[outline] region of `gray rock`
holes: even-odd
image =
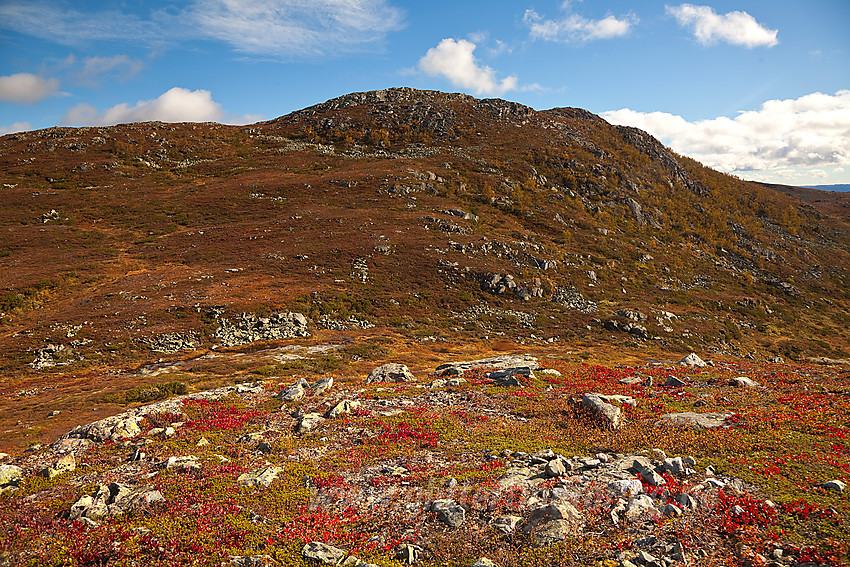
[[[465,519],[465,509],[452,499],[441,499],[433,502],[430,510],[436,514],[438,520],[450,527],[458,527],[464,523]]]
[[[466,371],[475,368],[495,369],[516,368],[528,368],[531,370],[538,370],[540,366],[536,358],[527,356],[505,355],[491,358],[469,361],[447,363],[439,365],[435,370],[436,374],[443,377],[461,375]]]
[[[310,385],[310,389],[312,394],[317,396],[321,396],[331,388],[333,387],[334,381],[334,377],[326,377],[321,379]]]
[[[307,413],[300,420],[297,430],[301,434],[314,429],[326,420],[320,413]]]
[[[577,535],[583,527],[583,518],[580,512],[573,506],[566,502],[558,502],[539,507],[532,511],[527,523],[522,530],[527,534],[534,534],[534,539],[538,545],[550,545],[565,538],[570,535]]]
[[[80,426],[71,431],[68,435],[71,436],[87,438],[98,442],[111,441],[120,441],[133,438],[141,434],[141,430],[138,424],[141,418],[137,416],[122,414],[115,416],[111,416],[90,424],[84,426]]]
[[[497,564],[488,558],[484,557],[480,557],[471,567],[497,567]]]
[[[507,387],[524,387],[523,382],[518,378],[521,377],[526,381],[535,379],[532,369],[526,366],[521,367],[513,367],[491,372],[488,377],[498,386]]]
[[[706,413],[681,412],[677,413],[669,413],[662,416],[662,421],[678,426],[683,426],[698,429],[715,429],[730,426],[726,423],[726,419],[732,416],[732,413]]]
[[[582,404],[593,412],[613,429],[619,428],[622,412],[620,407],[607,403],[602,395],[594,393],[585,393],[582,397]]]
[[[54,367],[61,364],[56,360],[67,348],[63,345],[59,345],[49,344],[36,350],[36,357],[28,366],[37,370]]]
[[[163,495],[157,490],[149,486],[133,486],[116,483],[108,485],[100,485],[92,495],[85,495],[72,505],[70,511],[70,519],[76,519],[81,517],[92,518],[97,518],[109,515],[118,515],[130,511],[138,511],[156,502],[165,501]]]
[[[344,560],[347,554],[344,550],[319,542],[314,541],[306,544],[302,550],[302,556],[307,559],[330,565],[338,565]]]
[[[833,480],[817,485],[823,488],[828,490],[832,490],[840,493],[844,492],[846,487],[846,483],[840,480],[835,479],[837,480]]]
[[[261,487],[265,488],[269,487],[272,483],[284,469],[280,467],[271,466],[256,471],[248,472],[242,474],[237,478],[237,482],[240,486],[251,487]]]
[[[361,403],[358,401],[346,400],[341,401],[337,404],[328,412],[327,417],[329,419],[333,419],[344,414],[349,414],[360,407]]]
[[[544,473],[549,478],[559,477],[565,475],[572,467],[571,463],[562,459],[554,459],[547,464]]]
[[[387,382],[410,382],[416,380],[406,365],[398,363],[388,363],[372,370],[366,380],[366,383]]]
[[[639,473],[642,480],[648,484],[652,486],[661,486],[666,485],[666,482],[662,476],[653,470],[644,470]]]
[[[625,513],[626,517],[630,520],[635,520],[647,515],[654,517],[656,517],[660,515],[653,499],[649,495],[641,494],[631,498],[628,503]]]
[[[631,496],[643,493],[643,485],[638,479],[621,479],[610,482],[608,486],[614,493],[621,495]]]
[[[173,333],[166,333],[147,340],[147,344],[152,351],[168,354],[173,354],[182,351],[187,351],[195,350],[200,347],[201,343],[199,336],[194,332],[183,333],[175,332]]]
[[[685,467],[683,461],[681,457],[676,457],[672,458],[665,458],[663,466],[666,471],[673,476],[680,476],[685,474]]]
[[[686,385],[686,382],[677,377],[673,375],[669,375],[666,380],[665,386],[674,387],[682,387]]]
[[[679,506],[687,510],[693,510],[697,509],[698,505],[698,501],[691,496],[691,495],[684,493],[677,495],[676,500]]]
[[[297,401],[304,397],[306,393],[305,388],[309,386],[309,382],[302,378],[293,384],[284,388],[278,395],[279,398],[285,401]]]
[[[73,472],[76,468],[76,461],[73,454],[67,454],[58,460],[51,466],[46,468],[39,472],[40,475],[51,479],[66,472]],[[1,481],[0,484],[4,484]]]
[[[665,506],[664,511],[664,515],[671,517],[677,517],[682,515],[682,510],[677,506],[671,503]]]

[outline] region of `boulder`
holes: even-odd
[[[446,363],[439,365],[435,370],[435,374],[443,377],[450,376],[458,376],[469,370],[476,368],[480,368],[487,369],[491,371],[500,369],[513,368],[529,368],[531,371],[540,369],[540,365],[535,357],[516,355],[504,355],[486,359]]]
[[[15,491],[23,478],[23,471],[20,467],[13,465],[0,465],[0,493]]]
[[[607,395],[595,393],[585,393],[582,397],[582,405],[590,410],[604,422],[613,429],[618,429],[621,421],[622,411],[620,407],[608,402],[623,403],[629,405],[636,406],[637,402],[632,398],[627,396],[611,395]]]
[[[828,490],[831,490],[839,493],[843,493],[846,487],[846,483],[840,480],[835,479],[818,485],[818,486]]]
[[[302,378],[293,384],[284,388],[278,395],[279,398],[285,401],[297,401],[304,397],[305,393],[305,388],[309,387],[309,383],[304,379]]]
[[[676,363],[685,366],[692,367],[706,367],[707,363],[694,353],[691,353]]]
[[[306,317],[299,313],[282,312],[263,317],[249,313],[245,313],[231,321],[227,319],[218,319],[219,327],[215,333],[215,337],[226,347],[237,346],[257,341],[281,340],[302,337],[308,337]]]
[[[527,366],[512,367],[494,371],[490,373],[488,377],[493,381],[495,385],[505,387],[523,387],[523,383],[519,377],[526,381],[535,379],[535,377],[531,368]]]
[[[372,370],[366,380],[366,383],[395,382],[410,382],[416,380],[406,365],[398,363],[388,363]]]
[[[542,539],[550,539],[552,535],[561,534],[554,540],[563,539],[568,534],[577,534],[580,530],[583,524],[583,518],[580,512],[572,505],[566,502],[559,502],[538,507],[532,511],[527,523],[522,531],[527,534],[540,531],[539,529],[553,522],[562,522],[551,533],[547,531]]]

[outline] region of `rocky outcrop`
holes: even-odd
[[[265,317],[250,313],[244,313],[232,320],[222,318],[218,320],[219,326],[214,336],[226,347],[237,346],[257,341],[285,340],[293,338],[308,337],[307,327],[308,321],[301,313],[281,312]]]
[[[564,305],[570,309],[576,310],[585,313],[593,313],[597,311],[597,303],[583,297],[579,291],[574,287],[558,287],[553,292],[551,299],[552,302]]]
[[[112,483],[108,485],[101,485],[90,495],[83,496],[72,505],[68,515],[72,519],[83,518],[94,519],[110,515],[118,515],[130,511],[138,511],[156,502],[165,501],[163,495],[157,490],[149,486],[134,486],[117,483]]]

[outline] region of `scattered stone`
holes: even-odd
[[[450,527],[458,527],[464,523],[465,517],[465,509],[452,499],[441,499],[433,502],[430,510],[436,514],[438,520]]]
[[[109,441],[121,441],[133,438],[143,433],[138,425],[141,417],[123,414],[115,416],[111,416],[90,424],[76,427],[67,434],[68,437],[74,437],[85,438],[100,442]]]
[[[480,557],[471,567],[497,567],[497,564],[488,558],[484,557]]]
[[[665,506],[664,511],[664,515],[670,517],[677,517],[682,515],[682,510],[677,506],[671,503]]]
[[[185,472],[200,470],[201,466],[196,457],[194,456],[185,456],[181,457],[171,456],[162,465],[164,469],[169,470],[176,469]]]
[[[633,521],[647,515],[654,517],[660,516],[654,501],[651,497],[645,494],[641,494],[635,496],[630,499],[625,512],[626,518]]]
[[[625,496],[631,496],[643,493],[643,484],[638,479],[621,479],[610,482],[608,486],[611,490],[617,494]]]
[[[197,447],[203,447],[209,445],[209,441],[204,437],[201,437],[196,444]]]
[[[395,382],[411,382],[416,380],[406,365],[398,363],[388,363],[372,370],[366,380],[366,383]]]
[[[597,311],[598,306],[596,302],[585,299],[575,287],[559,287],[554,290],[551,299],[552,302],[564,305],[570,309],[576,310],[588,314]]]
[[[715,429],[723,427],[730,427],[726,420],[734,415],[730,412],[724,413],[708,413],[680,412],[678,413],[672,413],[664,414],[661,419],[673,425],[690,427],[696,429]]]
[[[36,370],[44,369],[66,364],[67,363],[60,363],[57,359],[61,357],[66,349],[64,345],[59,345],[49,344],[36,350],[36,357],[28,366]]]
[[[174,354],[183,351],[190,351],[198,349],[201,344],[200,338],[197,333],[193,332],[181,333],[176,332],[172,333],[166,333],[150,339],[146,341],[149,347],[153,351],[168,354]]]
[[[694,353],[689,354],[676,363],[684,366],[695,367],[706,367],[707,363]]]
[[[559,371],[555,369],[549,368],[547,368],[540,371],[541,374],[556,377],[561,377],[563,374]]]
[[[51,221],[55,221],[60,219],[60,215],[55,209],[51,209],[50,211],[41,215],[41,223],[47,223]]]
[[[303,557],[309,560],[317,561],[324,564],[331,565],[339,565],[348,554],[343,550],[320,542],[315,541],[306,544],[302,550]]]
[[[639,384],[643,381],[640,377],[636,376],[629,376],[631,377],[626,377],[620,380],[619,382],[626,385],[635,385]]]
[[[556,458],[547,463],[544,473],[548,478],[560,477],[566,474],[572,467],[571,463],[563,459]]]

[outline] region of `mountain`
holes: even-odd
[[[817,185],[807,186],[807,188],[820,190],[823,191],[832,191],[845,192],[850,191],[850,184],[831,184],[827,185]]]
[[[403,88],[350,94],[253,126],[141,123],[89,128],[55,128],[0,137],[3,213],[0,217],[0,451],[0,497],[11,503],[0,521],[0,563],[89,565],[160,564],[302,565],[331,543],[377,563],[471,564],[484,554],[503,564],[661,564],[710,564],[815,563],[846,556],[848,514],[838,488],[846,477],[847,385],[850,227],[842,194],[745,182],[676,154],[641,129],[616,126],[576,107],[538,111],[509,101]]]

